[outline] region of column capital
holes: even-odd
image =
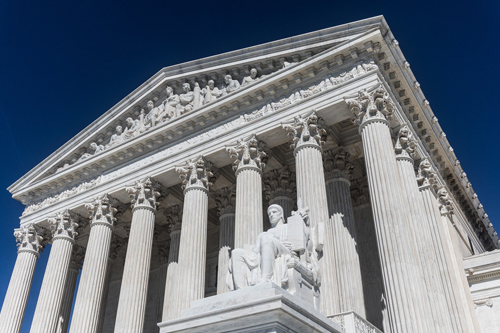
[[[89,219],[91,219],[91,226],[97,225],[99,224],[108,226],[113,227],[116,220],[115,213],[117,213],[117,209],[113,207],[107,195],[103,195],[94,199],[93,201],[85,204],[85,206],[89,213]]]
[[[182,207],[179,205],[175,205],[170,207],[164,211],[164,216],[166,217],[168,225],[168,231],[171,236],[173,233],[181,230],[182,219],[183,211]]]
[[[29,224],[21,227],[14,230],[14,236],[16,239],[18,249],[18,253],[23,251],[30,252],[34,252],[39,257],[39,253],[43,251],[44,246],[43,242],[43,238],[37,230],[37,227],[33,224]]]
[[[159,185],[158,183],[154,181],[151,177],[147,177],[146,179],[137,181],[135,185],[131,187],[127,187],[126,190],[129,194],[131,199],[132,209],[139,208],[148,208],[156,211],[158,204],[158,199],[160,196],[160,192],[158,191]]]
[[[296,152],[303,147],[313,147],[321,149],[325,141],[326,131],[322,128],[323,120],[317,116],[315,110],[313,110],[304,115],[297,115],[291,122],[281,124],[283,128],[291,139],[290,147]]]
[[[255,134],[250,135],[252,136],[238,140],[236,144],[225,148],[229,152],[230,158],[237,158],[233,163],[233,169],[237,174],[242,170],[248,168],[256,169],[261,173],[265,167],[267,160],[267,155],[264,151],[265,143],[259,140]]]
[[[453,209],[452,200],[448,192],[444,186],[442,186],[437,190],[437,194],[439,203],[439,207],[441,215],[445,215],[445,216],[454,214],[453,213]]]
[[[418,167],[417,176],[417,181],[420,187],[433,187],[437,192],[437,187],[439,186],[437,174],[429,160],[425,158],[421,160],[421,161]]]
[[[73,243],[78,235],[77,229],[79,226],[77,220],[71,212],[67,209],[64,211],[56,214],[55,218],[49,218],[48,221],[49,222],[52,234],[52,240],[60,238],[65,238],[71,240]]]
[[[76,244],[73,248],[69,268],[78,271],[82,268],[86,250],[87,249],[83,247]]]
[[[236,190],[235,185],[231,185],[233,186],[225,187],[214,193],[213,197],[216,203],[218,209],[219,217],[228,214],[234,214],[236,205]]]
[[[176,167],[176,171],[180,174],[180,178],[182,179],[182,186],[185,193],[191,189],[200,189],[208,191],[210,186],[212,185],[211,180],[213,176],[212,170],[213,164],[210,162],[205,160],[204,156],[199,156],[199,157],[192,159],[187,160],[183,165]]]
[[[265,174],[263,179],[264,183],[264,189],[267,200],[272,200],[277,197],[289,197],[295,201],[296,197],[296,176],[295,172],[291,171],[288,166],[284,166],[283,168],[277,169],[272,170],[268,173]]]
[[[399,129],[397,136],[395,147],[396,159],[409,159],[413,164],[413,159],[416,153],[417,142],[412,132],[408,126],[405,125]]]
[[[349,182],[353,173],[355,166],[350,160],[350,154],[342,147],[339,149],[334,149],[326,151],[323,156],[323,163],[325,170],[325,178],[328,180],[342,178]]]
[[[365,89],[358,92],[357,96],[352,98],[344,97],[346,103],[353,115],[352,120],[354,124],[360,125],[360,130],[366,124],[375,121],[379,121],[387,123],[391,119],[396,107],[386,90],[380,85],[379,85],[369,90]]]

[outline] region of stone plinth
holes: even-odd
[[[184,311],[179,319],[168,321],[158,324],[161,333],[174,332],[182,333],[209,332],[306,332],[314,333],[319,332],[343,332],[338,325],[315,310],[312,306],[287,292],[273,283],[262,284],[207,298],[193,301],[190,308]]]

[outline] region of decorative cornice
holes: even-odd
[[[295,201],[296,199],[296,176],[295,172],[291,171],[287,165],[279,169],[275,169],[264,175],[263,182],[264,180],[264,188],[266,199],[271,201],[275,198],[280,196],[289,197]]]
[[[182,188],[184,189],[184,193],[193,188],[202,189],[208,191],[210,186],[212,185],[211,181],[213,174],[211,171],[213,164],[210,162],[205,160],[204,156],[199,156],[199,157],[186,161],[184,165],[176,167],[176,171],[180,174],[180,178],[182,179]]]
[[[230,158],[236,158],[233,164],[233,169],[237,174],[243,169],[249,168],[256,169],[261,173],[265,167],[267,160],[267,154],[263,150],[265,147],[265,143],[257,139],[257,135],[253,134],[250,137],[238,140],[236,144],[225,149],[229,152]]]
[[[415,157],[417,146],[416,140],[412,132],[408,126],[404,125],[398,132],[395,147],[396,158],[401,159],[408,159],[413,160],[414,156]]]
[[[16,239],[18,249],[18,253],[25,251],[34,252],[38,256],[41,251],[42,253],[44,246],[43,241],[43,237],[39,233],[36,226],[32,224],[23,226],[14,230],[14,236]]]
[[[374,121],[382,121],[386,122],[391,119],[396,109],[395,105],[388,93],[380,84],[372,92],[365,89],[358,92],[358,96],[354,98],[344,98],[345,101],[354,117],[352,119],[353,123],[359,125],[361,130],[364,124]]]
[[[325,176],[326,180],[338,178],[343,178],[347,180],[350,180],[355,167],[353,163],[350,160],[350,154],[343,148],[338,149],[325,151],[323,157],[323,163],[325,171]]]
[[[76,220],[67,208],[65,211],[56,214],[56,218],[49,218],[48,220],[52,233],[52,241],[53,241],[59,238],[63,238],[68,239],[73,242],[78,235],[77,229],[79,225]]]
[[[222,216],[227,214],[231,214],[235,213],[236,197],[236,185],[231,186],[223,188],[213,194],[218,210],[219,216]]]
[[[92,220],[91,225],[103,224],[108,226],[113,227],[116,220],[114,216],[117,211],[117,209],[112,206],[109,199],[108,199],[107,195],[103,195],[103,196],[95,198],[93,202],[87,203],[84,205],[89,212],[89,218]]]
[[[160,196],[158,189],[160,185],[149,177],[145,178],[147,179],[136,181],[135,186],[127,187],[126,190],[129,193],[131,200],[132,209],[141,208],[147,208],[155,210],[157,209],[159,203],[158,200]]]
[[[291,140],[290,146],[294,150],[294,154],[303,147],[314,147],[321,150],[326,138],[326,132],[322,127],[323,120],[317,116],[315,110],[312,111],[304,115],[298,115],[290,122],[282,124],[282,126]]]

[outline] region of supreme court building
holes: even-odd
[[[15,233],[18,255],[0,315],[0,333],[20,333],[37,259],[49,255],[30,333],[251,332],[452,332],[479,333],[500,332],[500,240],[425,95],[384,18],[380,16],[164,68],[162,69],[7,189],[26,206]],[[41,253],[46,244],[51,244],[50,253]]]

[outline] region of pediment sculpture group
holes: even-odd
[[[126,141],[139,135],[150,129],[199,107],[210,103],[241,88],[249,85],[266,76],[264,75],[258,76],[258,72],[256,68],[252,68],[247,76],[242,79],[241,83],[229,74],[224,76],[224,85],[216,88],[214,80],[209,80],[204,88],[201,88],[198,82],[194,82],[194,89],[191,84],[186,82],[182,84],[183,94],[175,94],[171,86],[166,87],[167,98],[157,106],[151,99],[147,103],[147,110],[141,109],[140,113],[137,119],[130,117],[126,119],[126,127],[117,126],[114,133],[107,144],[102,145],[92,141],[86,151],[76,162],[77,163],[102,152],[108,149],[119,145]],[[57,169],[56,172],[60,171],[68,167],[71,164],[67,163]],[[292,64],[285,62],[284,68]]]

